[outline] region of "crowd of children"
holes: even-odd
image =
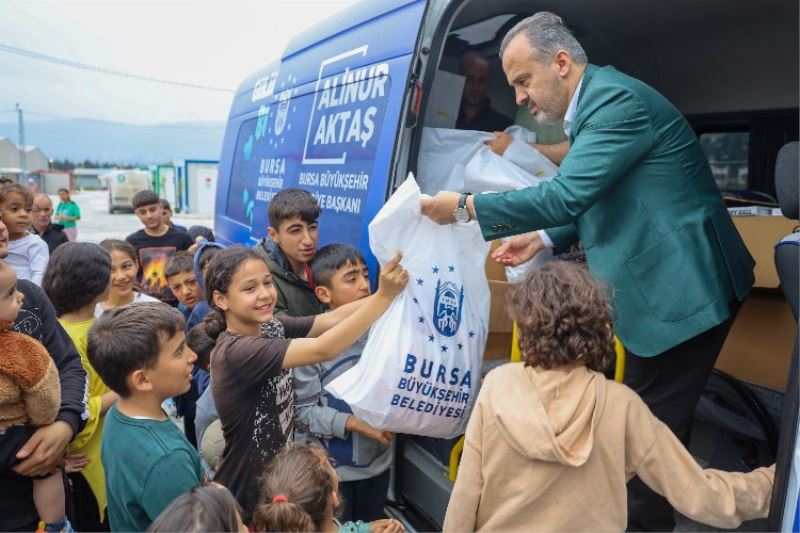
[[[196,239],[170,221],[171,210],[151,191],[138,192],[132,206],[144,228],[121,240],[63,243],[52,251],[31,228],[33,197],[24,187],[6,183],[0,195],[0,530],[28,530],[42,518],[46,531],[299,531],[403,533],[402,523],[384,517],[394,435],[365,423],[324,387],[358,362],[371,325],[391,304],[409,280],[400,253],[382,268],[374,294],[364,256],[349,244],[330,244],[318,249],[319,206],[310,192],[284,189],[270,201],[268,237],[251,249]],[[604,289],[579,265],[555,261],[529,274],[512,292],[508,307],[519,328],[523,363],[508,364],[488,373],[470,418],[461,464],[444,525],[446,531],[625,529],[626,521],[625,483],[636,474],[687,516],[720,528],[767,514],[775,467],[744,474],[701,469],[682,445],[630,389],[607,380],[602,372],[613,355],[612,316]],[[184,422],[182,431],[163,407],[172,400]]]

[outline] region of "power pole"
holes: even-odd
[[[27,175],[27,158],[25,138],[23,116],[23,111],[19,103],[16,103],[16,110],[18,114],[19,143],[18,147],[21,171],[20,182],[25,182]]]

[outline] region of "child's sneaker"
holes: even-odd
[[[57,522],[49,523],[45,523],[43,531],[46,533],[74,533],[74,530],[68,518],[65,515],[62,519]]]

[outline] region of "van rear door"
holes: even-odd
[[[389,0],[380,2],[363,2],[296,37],[288,46],[280,61],[258,71],[240,85],[231,109],[220,160],[215,229],[221,242],[251,244],[266,235],[268,202],[280,190],[294,186],[309,190],[317,197],[322,208],[320,223],[320,245],[332,242],[346,242],[368,251],[367,225],[384,203],[401,114],[404,108],[417,37],[426,5],[424,0]]]

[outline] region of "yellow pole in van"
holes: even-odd
[[[614,379],[617,382],[622,383],[623,381],[625,369],[625,351],[624,347],[618,337],[615,334],[614,338],[616,357],[616,363]]]
[[[512,328],[512,343],[510,357],[510,362],[521,362],[521,352],[519,347],[518,334],[518,329],[515,321]]]

